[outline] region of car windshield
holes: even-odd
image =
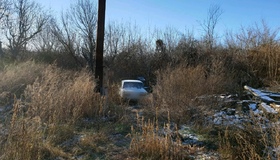
[[[137,82],[124,82],[123,87],[124,88],[139,88],[137,89],[143,88],[143,83]]]

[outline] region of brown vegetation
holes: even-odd
[[[34,80],[21,92],[22,96],[15,100],[12,111],[12,115],[7,114],[3,123],[7,132],[1,133],[0,140],[2,149],[0,150],[1,159],[51,159],[58,157],[70,159],[81,154],[85,158],[108,156],[111,152],[107,154],[107,147],[118,150],[118,146],[116,146],[109,141],[110,133],[120,132],[126,135],[129,131],[129,124],[123,107],[117,106],[114,98],[106,99],[99,94],[94,92],[95,83],[90,72],[83,70],[77,72],[60,69],[53,65],[41,68],[41,73],[39,77],[35,72],[31,75],[38,78]],[[28,63],[34,63],[32,67],[28,65],[18,69],[19,72],[34,68],[40,68],[33,62],[25,62]],[[7,79],[11,74],[5,75]],[[19,82],[25,82],[24,80]]]

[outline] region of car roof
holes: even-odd
[[[143,82],[139,80],[134,80],[130,79],[128,80],[122,80],[122,83],[127,82],[134,82],[143,83]]]

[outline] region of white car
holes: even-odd
[[[121,97],[122,98],[128,100],[134,100],[136,101],[140,99],[148,94],[146,90],[144,89],[144,85],[142,81],[138,80],[122,80],[121,83],[121,85],[119,93]]]

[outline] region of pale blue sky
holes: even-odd
[[[219,5],[223,12],[223,13],[215,31],[221,34],[224,34],[226,30],[231,30],[237,33],[241,26],[247,27],[261,22],[262,19],[273,29],[280,27],[280,0],[106,0],[106,24],[109,21],[115,21],[124,23],[129,22],[137,24],[141,29],[145,29],[148,27],[152,28],[156,27],[162,29],[169,27],[173,27],[183,32],[187,30],[194,31],[196,35],[200,34],[201,32],[200,22],[206,19],[208,10],[211,5]],[[69,9],[69,4],[76,0],[34,0],[41,4],[46,8],[50,8],[59,14],[61,9]]]

